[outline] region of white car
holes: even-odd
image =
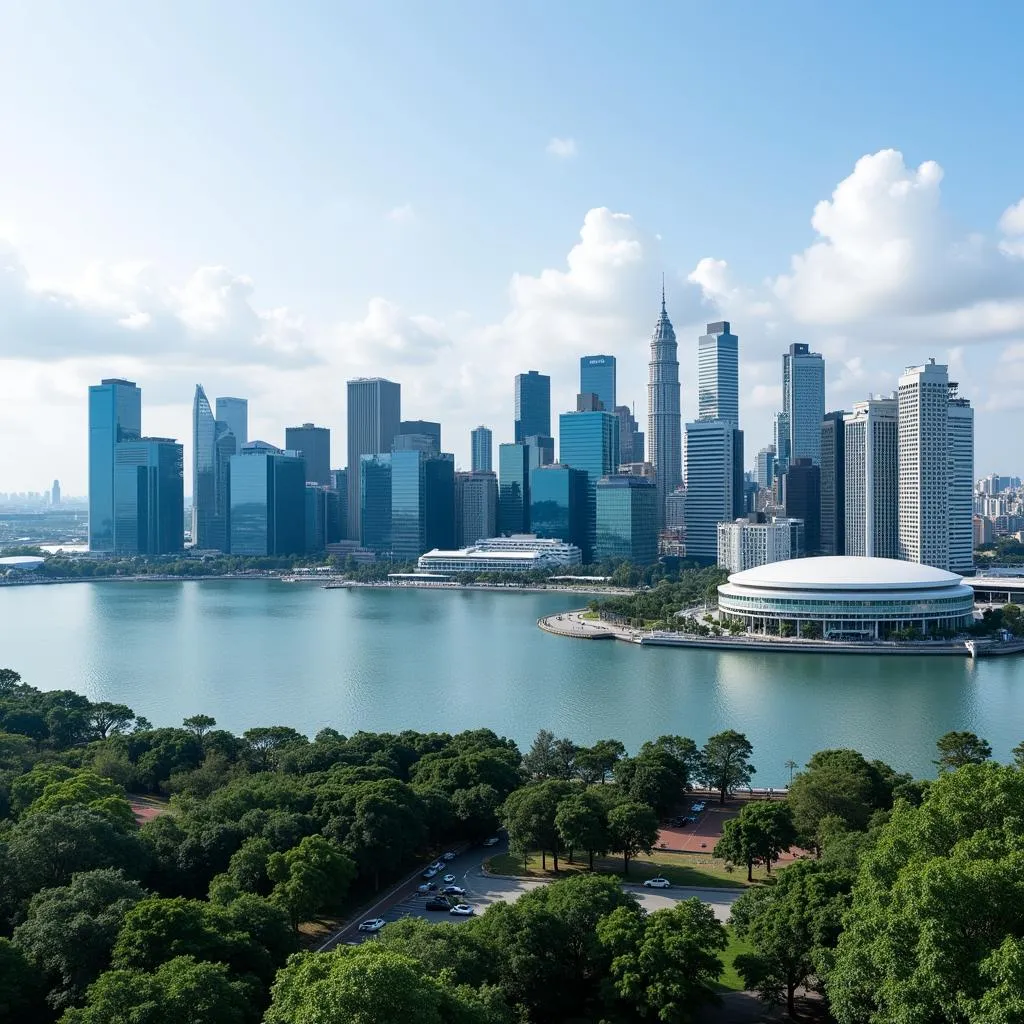
[[[436,871],[440,871],[444,869],[445,865],[445,861],[441,859],[437,859],[431,866],[432,869]]]
[[[358,929],[361,932],[377,933],[384,927],[386,923],[384,919],[377,918],[375,919],[369,919],[364,921],[359,924]]]
[[[475,912],[473,906],[466,904],[458,904],[450,908],[449,912],[451,915],[462,916],[473,916]]]
[[[497,845],[499,841],[497,837],[491,837],[486,840],[482,843],[486,847],[493,847]]]
[[[447,862],[455,859],[456,854],[450,851],[443,854],[443,860]]]
[[[455,883],[456,879],[454,874],[449,873],[444,875],[442,881],[447,884],[451,884]]]
[[[667,879],[661,876],[649,879],[643,882],[644,887],[655,888],[670,888],[672,883]]]
[[[466,891],[465,889],[457,885],[449,884],[444,887],[441,891],[441,896],[464,896]]]
[[[423,872],[421,877],[426,880],[431,879],[436,876],[437,872],[435,868],[431,866]]]

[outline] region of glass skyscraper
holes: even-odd
[[[113,551],[115,547],[114,481],[115,459],[115,447],[119,442],[138,439],[141,435],[141,391],[133,381],[111,378],[89,388],[89,547],[91,551]]]
[[[533,468],[530,479],[531,510],[530,514],[531,532],[540,538],[559,539],[575,545],[583,551],[587,549],[587,476],[585,471],[561,463]]]
[[[518,443],[510,444],[499,444],[499,487],[498,510],[498,532],[503,535],[530,532],[530,446]]]
[[[619,421],[615,413],[602,411],[561,413],[559,423],[559,462],[587,473],[587,545],[584,551],[584,561],[588,562],[592,559],[596,541],[596,484],[601,477],[615,474],[619,464]]]
[[[392,548],[392,453],[384,453],[375,455],[362,455],[359,461],[360,484],[359,489],[361,505],[359,518],[360,544],[381,556],[389,556]],[[351,512],[350,508],[349,523],[351,531]]]
[[[639,566],[649,565],[658,560],[657,488],[654,481],[644,477],[624,475],[611,475],[598,480],[596,489],[597,534],[595,560],[625,559]]]
[[[471,433],[471,465],[473,473],[486,472],[491,472],[493,468],[492,464],[493,452],[493,435],[491,430],[485,426],[479,425]]]
[[[330,428],[316,426],[312,423],[304,423],[298,427],[287,427],[285,433],[285,450],[301,452],[305,465],[306,481],[326,487],[331,486],[330,467]]]
[[[820,500],[820,549],[822,556],[845,555],[845,431],[843,410],[826,413],[821,429]]]
[[[397,450],[391,453],[391,549],[395,560],[413,561],[426,551],[436,548],[451,550],[455,543],[454,474],[454,457],[448,453],[433,453],[414,450]]]
[[[227,424],[215,419],[204,389],[197,384],[193,406],[193,476],[191,532],[193,547],[200,550],[218,550],[226,553],[229,547],[229,460],[238,450],[237,440]]]
[[[516,443],[522,443],[527,437],[535,435],[551,436],[550,390],[550,377],[532,370],[525,374],[520,374],[515,377],[515,426],[514,439]]]
[[[306,496],[305,471],[303,459],[264,442],[256,441],[243,446],[242,453],[230,459],[230,549],[233,554],[257,556],[302,554],[305,550]]]
[[[615,411],[616,401],[616,358],[610,355],[593,355],[580,357],[580,394],[594,394],[602,404],[604,411]]]
[[[396,436],[400,431],[400,413],[401,397],[400,384],[381,378],[358,378],[347,382],[347,438],[349,474],[348,479],[348,539],[360,540],[362,511],[361,486],[363,476],[360,466],[362,456],[390,453]]]
[[[173,554],[183,551],[184,516],[183,465],[183,447],[172,439],[158,438],[141,438],[136,440],[122,441],[115,446],[113,489],[114,511],[114,552],[126,555],[158,555]]]
[[[821,353],[810,352],[808,344],[794,342],[783,356],[783,411],[788,419],[790,445],[786,461],[799,458],[809,458],[814,465],[820,464],[821,425],[825,412],[825,395],[824,362]],[[783,452],[776,441],[778,461],[783,462]]]
[[[712,564],[718,560],[718,523],[735,520],[744,514],[744,469],[743,433],[730,423],[723,420],[700,420],[685,424],[686,448],[686,491],[685,506],[686,556]]]
[[[441,452],[441,424],[435,421],[415,420],[402,420],[399,426],[399,435],[416,435],[429,438],[431,442],[426,450],[436,454]]]
[[[739,394],[738,337],[731,333],[729,322],[724,321],[707,324],[707,333],[698,339],[698,420],[720,419],[739,427]]]
[[[479,540],[493,538],[497,532],[498,487],[496,475],[492,472],[460,472],[455,474],[455,488],[456,546],[470,545]]]
[[[233,397],[217,397],[215,401],[217,421],[224,423],[234,436],[238,450],[248,443],[248,399]]]

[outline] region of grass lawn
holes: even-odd
[[[752,947],[743,940],[736,937],[731,928],[727,926],[726,929],[729,941],[728,945],[721,955],[724,966],[724,970],[718,981],[718,987],[720,991],[744,991],[745,987],[741,978],[734,966],[735,957],[742,953],[752,952]]]
[[[642,855],[630,862],[628,881],[641,882],[656,875],[662,875],[675,885],[684,886],[730,888],[743,888],[747,886],[745,869],[737,868],[731,872],[726,869],[724,861],[705,854],[667,853],[657,851],[649,855]],[[529,855],[525,874],[522,858],[508,854],[492,857],[488,862],[490,870],[497,874],[554,878],[551,857],[547,857],[547,871],[542,870],[540,853]],[[585,854],[580,854],[572,864],[563,857],[559,859],[558,877],[588,871],[588,861]],[[621,857],[595,858],[595,871],[622,876],[623,861]],[[755,868],[754,875],[755,882],[765,879],[766,873],[763,868]]]

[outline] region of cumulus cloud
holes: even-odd
[[[552,137],[549,141],[546,148],[547,153],[552,156],[562,160],[574,158],[578,152],[576,141],[570,137]]]
[[[436,361],[440,353],[451,347],[451,341],[445,334],[443,324],[429,317],[420,315],[408,316],[395,304],[383,298],[377,297],[370,300],[366,316],[360,321],[340,325],[328,341],[332,349],[336,343],[347,361],[362,367],[377,367],[383,370],[396,365],[419,367]]]

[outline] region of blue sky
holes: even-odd
[[[730,318],[741,339],[748,456],[767,441],[779,383],[779,353],[793,340],[809,340],[826,354],[831,408],[892,388],[903,364],[947,359],[977,408],[977,472],[1022,470],[1003,419],[1024,400],[1024,211],[1006,214],[1024,195],[1024,134],[1021,130],[1023,12],[1004,4],[955,5],[517,3],[219,3],[0,4],[0,253],[0,368],[15,398],[0,413],[0,430],[31,440],[0,453],[0,490],[41,488],[56,475],[72,493],[84,489],[84,450],[85,384],[104,375],[135,375],[144,392],[144,428],[189,440],[191,389],[250,395],[255,430],[278,443],[288,423],[312,419],[334,428],[336,451],[343,451],[344,379],[377,372],[402,381],[407,414],[443,420],[446,446],[467,459],[469,427],[487,421],[501,441],[511,434],[512,373],[533,367],[553,373],[556,406],[569,407],[578,355],[607,350],[620,357],[620,393],[646,418],[646,350],[663,269],[678,334],[685,410],[693,410],[696,337],[704,320]],[[813,226],[815,205],[832,202]]]

